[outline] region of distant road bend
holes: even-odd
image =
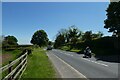
[[[48,50],[47,54],[50,59],[60,74],[62,78],[86,78],[91,80],[96,78],[100,79],[98,78],[109,78],[109,80],[118,80],[118,63],[114,63],[102,61],[96,61],[96,59],[94,57],[90,58],[85,58],[81,57],[83,56],[82,54],[78,55],[80,54],[76,54],[73,52],[64,51],[60,50],[54,49],[49,51]]]

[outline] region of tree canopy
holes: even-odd
[[[31,42],[33,44],[39,45],[40,47],[43,46],[47,45],[47,44],[49,40],[47,34],[44,30],[39,30],[35,32],[32,37]]]
[[[91,41],[92,39],[92,31],[86,31],[82,37],[82,40],[85,41]]]
[[[109,5],[109,6],[106,11],[107,12],[106,16],[107,14],[107,18],[104,22],[105,24],[104,28],[105,28],[109,29],[109,33],[110,32],[120,33],[120,1],[118,2],[111,2]]]
[[[18,43],[18,41],[16,37],[8,35],[9,36],[4,37],[2,42],[3,46],[16,45],[18,45],[17,41]]]
[[[76,44],[80,42],[91,41],[92,40],[101,38],[103,35],[103,33],[99,31],[96,33],[92,33],[92,31],[88,31],[84,32],[80,31],[77,27],[73,25],[74,26],[71,26],[67,29],[60,29],[62,30],[58,31],[58,35],[57,33],[54,45],[55,48],[59,48],[63,46],[69,46],[70,49],[73,49],[76,45]]]
[[[68,34],[69,40],[70,48],[71,50],[74,46],[75,48],[75,45],[79,40],[82,34],[82,33],[77,27],[73,25],[74,26],[69,27]]]
[[[77,27],[73,26],[69,27],[69,29],[60,29],[62,30],[58,31],[58,34],[57,34],[54,46],[55,48],[59,47],[68,43],[69,44],[71,44],[71,48],[75,45],[73,44],[77,44],[76,43],[80,37],[81,36],[81,32]]]
[[[93,39],[97,39],[102,37],[103,35],[103,33],[99,31],[97,33],[93,33],[92,36]]]

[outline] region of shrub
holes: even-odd
[[[76,48],[84,50],[86,47],[87,46],[89,46],[92,51],[94,52],[92,53],[99,54],[116,54],[116,50],[117,51],[114,46],[114,38],[112,37],[104,37],[102,38],[101,38],[89,41],[84,42],[80,42],[76,44]]]

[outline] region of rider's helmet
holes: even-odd
[[[86,49],[90,49],[88,45],[86,48]]]

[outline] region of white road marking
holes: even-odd
[[[73,55],[68,53],[62,52],[59,53],[65,54],[70,56],[74,56]]]
[[[108,65],[101,63],[99,63],[95,61],[90,60],[85,58],[80,58],[91,62],[98,64],[108,67]],[[74,55],[67,53],[61,52],[59,53],[65,54],[71,56],[72,56]]]
[[[65,64],[67,65],[77,73],[84,78],[85,78],[88,80],[90,80],[86,78],[88,77],[85,76],[74,68],[63,60],[57,56],[53,54],[55,57],[56,57]]]
[[[81,58],[81,59],[92,62],[98,64],[108,67],[108,65],[101,63],[99,63],[95,61],[90,60],[85,58]]]

